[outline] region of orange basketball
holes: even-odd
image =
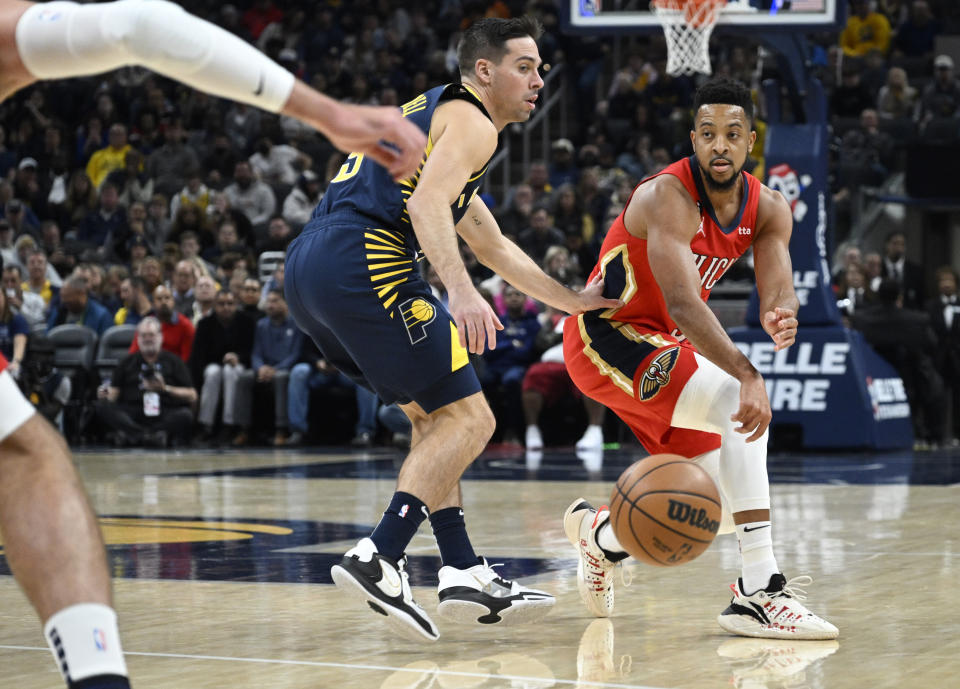
[[[610,523],[619,542],[630,555],[651,565],[673,566],[692,561],[707,549],[717,534],[721,517],[721,503],[718,491],[712,479],[700,466],[678,455],[662,454],[648,457],[631,465],[619,477],[610,500]]]

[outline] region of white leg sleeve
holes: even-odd
[[[253,47],[227,31],[188,13],[178,6],[165,0],[121,0],[117,2],[82,5],[64,1],[36,4],[23,14],[16,28],[16,42],[21,59],[29,72],[39,79],[54,79],[94,74],[129,65],[140,65],[208,93],[253,105],[274,112],[280,111],[289,97],[295,82],[294,76]]]
[[[688,381],[677,402],[671,422],[673,426],[721,434],[721,445],[719,456],[718,486],[732,513],[760,509],[770,509],[769,484],[766,466],[768,433],[752,443],[746,443],[747,436],[735,431],[737,424],[729,419],[739,408],[739,382],[707,359],[697,354],[698,369]]]
[[[720,487],[721,485],[719,467],[720,450],[718,449],[694,457],[690,460],[696,463],[707,472],[717,486],[721,499],[722,512],[718,534],[735,533],[735,525],[729,505],[729,501]]]

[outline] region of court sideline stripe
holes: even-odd
[[[434,671],[401,667],[338,663],[332,662],[250,658],[183,654],[139,652],[124,651],[124,656],[136,656],[236,662],[338,668],[358,670],[374,670],[423,674],[433,673]],[[476,678],[515,680],[527,682],[552,682],[556,684],[596,687],[614,689],[666,689],[661,687],[653,687],[645,685],[596,682],[583,680],[568,680],[542,677],[463,672],[438,669],[435,674]],[[1,650],[39,651],[50,653],[48,648],[7,645],[0,645]]]

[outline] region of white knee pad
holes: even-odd
[[[247,103],[274,112],[280,111],[289,97],[295,80],[292,75],[253,47],[223,29],[191,15],[167,0],[121,0],[117,2],[82,6],[71,2],[53,2],[34,5],[23,14],[16,28],[16,40],[21,59],[29,72],[40,79],[53,79],[100,73],[126,65],[140,65],[209,93]]]
[[[720,487],[719,466],[720,450],[718,449],[697,456],[691,459],[708,473],[716,485],[721,499],[722,512],[718,534],[725,534],[735,532],[735,524],[726,498],[723,491]]]

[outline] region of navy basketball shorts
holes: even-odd
[[[460,344],[452,318],[421,277],[413,249],[405,245],[403,232],[374,226],[372,220],[354,213],[340,212],[312,219],[288,248],[285,265],[284,291],[291,313],[300,328],[313,339],[330,363],[358,382],[366,383],[386,404],[416,402],[427,414],[482,389],[464,348]]]

